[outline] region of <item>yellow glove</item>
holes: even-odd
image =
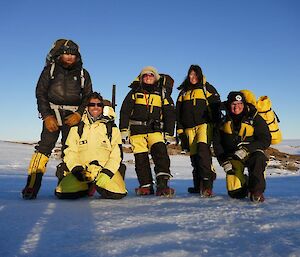
[[[44,120],[45,125],[46,129],[50,132],[54,132],[58,130],[58,124],[57,120],[54,115],[49,115],[51,116],[47,116]]]
[[[74,113],[70,115],[65,118],[65,124],[71,127],[72,126],[76,125],[80,122],[81,118],[81,116],[78,112],[74,112]]]
[[[99,173],[102,169],[103,168],[99,163],[97,160],[93,160],[95,161],[90,162],[87,168],[88,172],[90,173],[92,178],[93,178],[94,181],[95,177],[96,179]]]
[[[103,188],[105,189],[110,181],[113,175],[113,173],[112,176],[110,176],[103,172],[100,172],[96,180],[96,184],[98,187]],[[108,171],[106,172],[111,173],[109,170],[105,169],[101,170],[104,171]]]

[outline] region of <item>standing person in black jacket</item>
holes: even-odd
[[[263,202],[266,185],[264,174],[268,159],[265,154],[264,150],[268,148],[271,142],[271,135],[266,121],[258,114],[257,110],[253,105],[246,102],[243,92],[230,92],[224,105],[226,111],[226,115],[215,131],[213,141],[215,154],[220,164],[226,173],[228,194],[233,198],[245,198],[250,192],[250,200],[256,202]],[[244,166],[248,168],[249,177],[249,181],[243,177]]]
[[[130,85],[131,90],[123,101],[120,114],[120,128],[124,141],[129,137],[132,146],[135,159],[135,168],[140,186],[135,190],[137,195],[147,195],[154,194],[153,181],[148,154],[150,150],[154,162],[157,185],[156,195],[170,196],[174,194],[174,190],[168,186],[168,181],[171,177],[170,168],[170,160],[167,151],[165,141],[173,136],[175,123],[175,111],[173,101],[170,94],[162,94],[163,89],[160,85],[161,77],[153,66],[143,68],[137,80]]]
[[[61,39],[55,42],[61,45],[52,56],[52,60],[43,70],[38,81],[36,89],[36,94],[38,109],[43,120],[43,127],[40,140],[32,157],[28,170],[28,176],[27,183],[22,192],[24,199],[35,199],[40,188],[43,174],[45,173],[48,160],[61,132],[62,132],[62,148],[64,149],[66,139],[71,126],[78,124],[84,111],[85,107],[84,103],[86,98],[92,91],[92,85],[89,73],[82,67],[82,61],[78,45],[71,40]]]
[[[206,81],[201,69],[198,65],[191,65],[186,78],[182,84],[178,89],[181,90],[178,97],[176,105],[177,127],[177,135],[182,142],[187,141],[190,154],[191,163],[193,167],[193,179],[194,187],[187,188],[190,193],[199,193],[204,197],[209,197],[213,195],[212,189],[213,187],[213,182],[216,177],[212,164],[212,158],[210,148],[213,125],[217,122],[220,117],[220,113],[219,109],[220,105],[220,97],[216,89]]]

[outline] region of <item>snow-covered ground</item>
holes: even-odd
[[[300,256],[300,173],[276,169],[267,169],[267,178],[266,203],[254,204],[248,200],[234,200],[227,196],[223,170],[214,162],[218,176],[214,187],[215,197],[209,199],[187,194],[187,187],[191,185],[191,168],[188,156],[171,156],[173,178],[171,184],[176,190],[176,196],[170,199],[152,196],[148,197],[135,197],[134,192],[137,182],[131,154],[126,154],[127,173],[126,182],[129,193],[127,197],[121,200],[104,200],[97,197],[74,200],[59,200],[52,194],[56,185],[55,168],[59,161],[51,159],[48,165],[48,170],[44,178],[41,190],[36,200],[26,201],[19,196],[26,181],[26,170],[34,148],[28,145],[0,142],[0,256],[74,257],[81,256],[166,256],[170,257],[189,256],[285,256],[293,257]],[[300,140],[285,141],[275,148],[289,153],[300,154]]]

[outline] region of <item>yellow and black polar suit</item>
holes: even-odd
[[[187,135],[189,147],[191,163],[193,167],[193,181],[194,185],[193,192],[200,192],[200,184],[201,186],[201,190],[212,189],[213,181],[216,176],[212,164],[212,158],[210,148],[212,133],[212,125],[219,119],[220,115],[219,109],[220,105],[220,97],[215,88],[206,81],[203,75],[203,83],[199,83],[193,86],[187,79],[183,83],[178,89],[181,90],[177,99],[176,108],[177,133],[179,136],[183,134]]]
[[[226,162],[230,162],[232,163],[234,174],[228,174],[227,172],[226,178],[228,194],[233,198],[243,198],[247,196],[249,191],[251,194],[262,193],[265,191],[266,185],[264,174],[268,159],[264,151],[264,150],[268,148],[271,142],[271,136],[266,122],[257,112],[256,108],[252,105],[244,102],[244,109],[242,113],[238,115],[231,113],[228,101],[227,100],[224,104],[226,115],[214,131],[213,144],[215,154],[221,166]],[[242,160],[236,157],[236,151],[242,148],[248,155]],[[247,167],[249,176],[248,181],[244,176],[244,168]]]
[[[81,123],[77,126],[72,127],[66,141],[66,148],[64,151],[64,162],[69,172],[65,172],[65,176],[60,180],[56,188],[55,193],[59,198],[76,198],[88,195],[88,192],[90,183],[94,183],[98,192],[105,198],[119,199],[127,195],[123,176],[120,172],[122,158],[121,143],[121,135],[119,129],[115,126],[112,127],[111,136],[111,140],[108,136],[106,122],[110,122],[106,118],[93,121],[87,111],[83,116],[82,121],[84,124],[81,137],[78,130]],[[108,179],[104,185],[103,181],[103,177],[104,173]],[[78,179],[78,172],[82,179]]]
[[[175,112],[173,100],[169,94],[162,96],[162,88],[157,84],[151,85],[141,84],[140,81],[135,81],[129,86],[132,88],[124,100],[120,112],[120,130],[129,129],[130,131],[130,140],[135,158],[135,169],[140,186],[151,185],[153,184],[153,179],[148,154],[150,150],[155,165],[154,169],[157,179],[160,175],[170,177],[170,161],[164,139],[164,132],[171,136],[174,134],[175,118]]]
[[[46,167],[48,160],[61,132],[61,137],[62,149],[64,148],[66,139],[70,130],[70,126],[64,123],[66,118],[74,113],[67,107],[75,107],[77,115],[79,116],[83,114],[85,107],[85,101],[87,97],[92,91],[92,84],[90,76],[87,70],[84,70],[81,56],[79,52],[78,45],[71,40],[62,40],[65,41],[64,48],[74,51],[76,51],[71,53],[77,56],[75,64],[69,67],[65,67],[60,60],[60,54],[64,54],[63,50],[59,50],[52,63],[44,67],[44,68],[39,78],[36,88],[36,94],[38,110],[43,120],[43,126],[39,142],[35,147],[36,151],[32,156],[28,170],[28,177],[26,185],[22,192],[24,199],[35,199],[39,191],[41,184],[43,175],[46,171]],[[58,107],[59,105],[59,112],[62,123],[56,131],[50,132],[46,126],[46,119],[52,116],[55,117],[55,111],[51,106],[52,104]],[[84,82],[82,86],[82,81]]]

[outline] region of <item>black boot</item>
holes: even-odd
[[[28,200],[30,199],[34,199],[36,198],[38,193],[41,186],[42,178],[43,174],[41,173],[34,173],[30,175],[28,175],[26,187],[22,190],[22,194],[23,198]]]
[[[162,196],[171,197],[175,194],[175,190],[174,189],[169,187],[168,184],[168,183],[170,177],[165,175],[162,175],[157,177],[157,185],[156,196]]]

